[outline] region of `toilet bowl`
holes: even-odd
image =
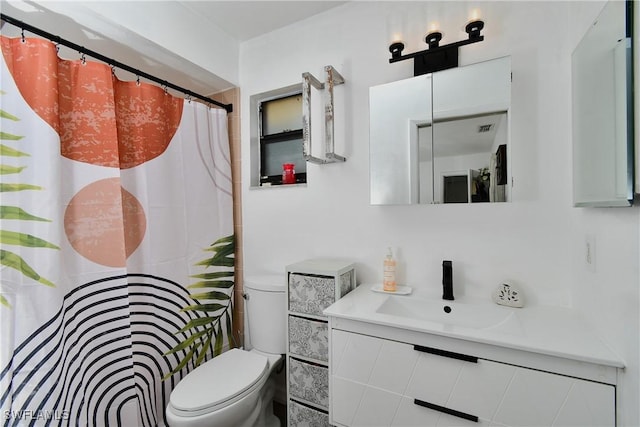
[[[247,315],[247,327],[253,347],[250,351],[239,349],[232,349],[210,360],[193,370],[180,381],[172,392],[166,410],[167,421],[170,427],[229,427],[279,426],[279,420],[273,415],[272,404],[275,387],[270,375],[283,364],[282,355],[286,352],[285,336],[286,320],[285,279],[281,276],[257,276],[245,278],[245,311]]]

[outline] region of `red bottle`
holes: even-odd
[[[296,181],[295,175],[294,164],[290,163],[284,163],[283,165],[283,169],[282,180],[283,184],[294,184]]]

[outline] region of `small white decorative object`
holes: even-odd
[[[519,308],[524,306],[524,297],[520,290],[508,284],[500,284],[494,292],[492,296],[493,301],[497,304],[502,305]]]

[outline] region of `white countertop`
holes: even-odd
[[[514,308],[497,305],[490,300],[483,301],[461,298],[451,301],[424,298],[416,295],[391,295],[372,291],[373,284],[362,284],[326,309],[323,313],[328,316],[387,326],[486,344],[619,368],[624,368],[624,363],[618,355],[608,347],[575,311],[560,307],[538,306]],[[448,316],[464,316],[467,320],[473,318],[473,312],[477,309],[480,317],[505,319],[494,324],[487,320],[491,326],[473,325],[467,321],[458,325],[447,322]],[[418,313],[414,317],[409,310],[401,314],[386,314],[381,312],[383,305],[400,307],[406,303],[410,303],[412,308],[421,308],[424,303],[425,317]],[[440,313],[445,305],[452,307],[452,312],[448,314]],[[438,312],[430,319],[429,310]],[[468,310],[471,314],[461,314]],[[450,317],[457,320],[461,317]],[[398,299],[412,299],[404,301]]]

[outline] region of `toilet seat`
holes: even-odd
[[[169,404],[177,415],[188,417],[201,415],[222,409],[243,398],[262,386],[268,377],[269,369],[268,359],[259,354],[238,349],[232,349],[201,365],[182,379],[171,393]]]

